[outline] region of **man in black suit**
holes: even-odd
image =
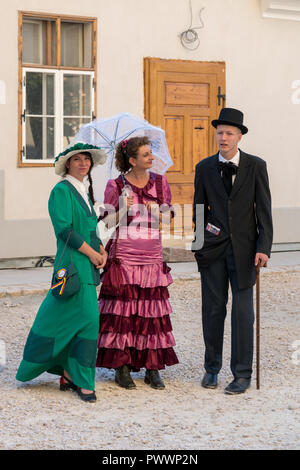
[[[250,155],[238,149],[238,145],[243,136],[249,130],[243,124],[243,113],[233,108],[223,108],[218,120],[211,121],[216,130],[219,153],[199,162],[196,167],[193,220],[195,225],[195,238],[193,251],[201,274],[202,294],[202,317],[205,348],[205,374],[202,380],[202,386],[206,388],[217,388],[217,377],[222,365],[223,338],[229,282],[232,290],[231,345],[231,368],[234,379],[225,389],[225,393],[232,394],[243,393],[250,385],[252,372],[254,311],[253,306],[253,288],[256,278],[256,265],[265,266],[270,256],[273,235],[271,207],[271,198],[265,161],[258,157]],[[198,216],[201,205],[204,210],[204,243],[201,249],[196,247],[202,234]]]

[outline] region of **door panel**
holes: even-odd
[[[192,154],[193,168],[195,168],[196,164],[201,160],[209,155],[209,148],[208,144],[209,140],[209,125],[208,118],[202,118],[192,117],[191,127],[192,131],[191,135],[192,143]]]
[[[177,173],[181,174],[183,171],[183,161],[181,157],[183,153],[184,131],[184,116],[165,116],[164,123],[164,128],[166,132],[166,138],[170,154],[174,163],[172,167],[172,173]]]
[[[190,83],[170,82],[165,82],[165,104],[173,106],[202,106],[209,107],[209,89],[207,84]]]

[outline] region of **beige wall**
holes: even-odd
[[[238,107],[245,112],[245,123],[249,128],[249,134],[243,138],[241,149],[260,156],[267,161],[270,178],[276,227],[275,242],[300,242],[299,214],[300,208],[300,186],[298,182],[300,171],[300,104],[292,104],[293,82],[300,79],[300,22],[261,18],[260,0],[209,0],[193,1],[194,25],[198,24],[198,10],[205,5],[202,15],[205,27],[198,31],[201,43],[197,51],[187,51],[181,45],[178,35],[188,27],[190,21],[188,0],[87,0],[68,0],[47,2],[43,0],[10,0],[2,11],[2,21],[0,31],[0,43],[5,45],[0,54],[0,79],[6,84],[6,104],[0,104],[1,137],[0,142],[0,170],[4,170],[4,198],[1,202],[4,211],[2,225],[6,221],[20,221],[21,225],[47,219],[47,203],[49,192],[57,180],[52,168],[17,168],[17,132],[18,44],[17,40],[18,10],[90,16],[98,17],[98,117],[105,117],[125,110],[143,117],[144,96],[143,87],[143,58],[149,56],[170,59],[184,59],[204,61],[226,61],[227,106]],[[53,246],[52,232],[48,240],[34,235],[27,241],[23,256],[31,256],[33,252],[48,254],[49,243]],[[13,246],[8,250],[1,247],[0,258],[14,252]],[[282,227],[282,220],[289,220],[289,231]],[[97,183],[101,185],[101,176],[97,176]]]

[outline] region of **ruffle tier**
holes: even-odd
[[[104,299],[100,298],[99,302],[99,306],[100,318],[102,314],[112,314],[121,316],[125,317],[129,317],[133,315],[137,315],[140,317],[153,318],[162,317],[171,313],[172,313],[172,308],[168,299],[144,300],[138,299],[126,300],[122,300],[114,298],[110,299]]]
[[[158,334],[154,334],[140,335],[135,333],[129,332],[127,334],[111,333],[103,333],[99,335],[98,348],[115,349],[124,350],[127,348],[134,348],[139,350],[152,349],[159,349],[161,348],[166,349],[175,346],[175,342],[174,337],[171,331],[166,333],[160,332]]]
[[[100,334],[109,333],[116,333],[125,335],[129,333],[129,332],[133,332],[138,335],[156,335],[160,333],[167,333],[172,331],[172,327],[170,319],[168,315],[158,318],[146,318],[135,315],[128,317],[124,317],[119,315],[107,314],[102,314],[100,317],[100,324],[99,328]]]
[[[132,371],[137,372],[142,368],[154,370],[160,370],[165,368],[165,366],[171,366],[176,364],[179,362],[173,348],[161,349],[153,349],[139,350],[132,348],[126,348],[125,350],[100,348],[98,351],[96,367],[112,368],[115,369],[125,364],[129,365]]]
[[[133,299],[149,300],[152,299],[160,300],[169,298],[167,287],[173,282],[169,267],[164,263],[160,263],[140,265],[131,265],[123,262],[117,258],[109,259],[106,269],[102,275],[101,297],[106,298],[117,297],[122,300]]]
[[[122,285],[117,288],[112,286],[106,285],[102,285],[101,288],[100,297],[106,299],[112,300],[116,298],[123,301],[132,300],[148,300],[152,299],[159,300],[168,300],[169,296],[168,288],[160,286],[151,288],[142,288],[137,285]]]
[[[103,273],[101,281],[103,286],[109,286],[117,288],[121,285],[136,285],[142,288],[151,288],[161,286],[161,287],[170,285],[173,281],[170,272],[171,268],[169,268],[165,262],[159,263],[140,265],[131,265],[123,262],[117,258],[108,261],[108,265],[107,270]]]

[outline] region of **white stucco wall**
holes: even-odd
[[[190,25],[189,0],[88,0],[84,2],[77,0],[53,0],[50,4],[44,0],[10,0],[2,12],[0,43],[5,45],[0,54],[0,78],[5,84],[5,104],[0,104],[1,139],[0,144],[0,169],[5,170],[5,185],[4,216],[7,221],[41,219],[48,219],[47,202],[50,190],[58,180],[52,168],[17,168],[17,129],[18,111],[17,100],[18,78],[18,10],[98,17],[98,118],[109,116],[124,110],[143,117],[144,103],[143,72],[143,58],[148,56],[169,59],[184,59],[204,61],[226,61],[226,82],[227,106],[237,107],[245,112],[245,124],[249,127],[249,133],[243,139],[241,148],[247,152],[259,155],[267,161],[273,198],[273,209],[300,210],[300,186],[298,182],[300,171],[300,104],[293,104],[292,99],[300,96],[293,87],[300,78],[300,22],[284,20],[262,18],[260,0],[193,0],[194,20],[192,25],[199,25],[198,12],[201,7],[206,7],[202,14],[204,28],[198,31],[200,38],[200,47],[195,51],[187,51],[182,47],[178,35]],[[274,241],[300,241],[286,237],[286,232],[279,227]],[[101,185],[101,178],[97,177],[97,182]]]

